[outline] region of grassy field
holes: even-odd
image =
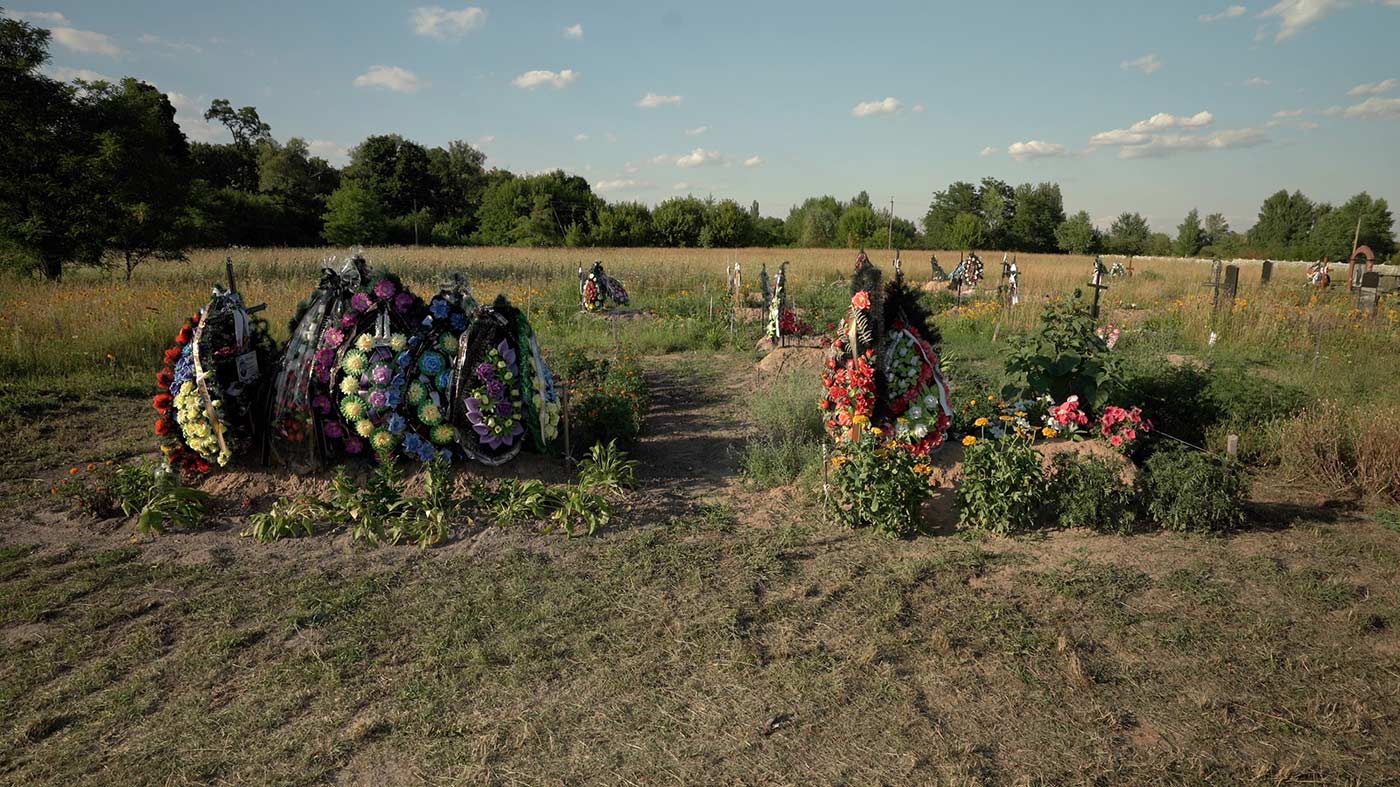
[[[262,546],[238,535],[249,515],[291,491],[323,487],[327,478],[242,469],[209,480],[217,500],[206,530],[138,538],[127,521],[79,516],[48,489],[91,463],[153,456],[148,394],[161,349],[222,276],[224,252],[198,252],[189,263],[139,268],[133,281],[77,270],[61,284],[0,280],[0,427],[8,434],[0,491],[0,784],[89,784],[1381,784],[1400,774],[1400,490],[1384,487],[1400,451],[1400,317],[1392,300],[1371,318],[1347,292],[1305,289],[1301,267],[1281,266],[1262,288],[1257,267],[1244,266],[1237,301],[1212,321],[1205,264],[1138,260],[1134,278],[1109,280],[1103,319],[1124,328],[1118,353],[1141,368],[1198,361],[1224,382],[1231,420],[1207,438],[1218,451],[1228,430],[1240,433],[1255,474],[1247,528],[1229,537],[1105,536],[1074,530],[1004,539],[965,534],[891,541],[829,524],[798,474],[806,447],[761,478],[749,465],[757,428],[801,430],[802,378],[774,385],[755,371],[756,320],[729,335],[724,266],[741,260],[752,301],[759,266],[788,260],[795,305],[819,328],[843,313],[853,252],[837,250],[370,249],[367,256],[427,292],[451,269],[465,269],[480,300],[502,292],[527,309],[548,352],[577,348],[641,356],[654,393],[645,433],[635,451],[640,484],[598,537],[568,540],[467,510],[443,546],[363,548],[342,531]],[[1087,283],[1089,258],[1019,254],[1023,305],[1003,314],[987,282],[968,300],[930,292],[957,395],[998,384],[1008,339],[1035,325],[1041,302]],[[315,287],[324,249],[233,251],[241,289],[266,310],[279,337],[297,302]],[[645,318],[607,321],[577,314],[575,269],[597,257],[625,283]],[[458,479],[560,476],[556,462],[530,459],[493,471],[465,468]],[[917,283],[929,278],[927,255],[905,254],[905,272]],[[1281,391],[1298,411],[1268,410]]]

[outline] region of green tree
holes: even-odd
[[[339,185],[340,173],[322,158],[311,156],[305,140],[293,137],[284,146],[271,139],[259,148],[259,192],[269,197],[276,208],[278,219],[275,233],[279,242],[291,245],[315,244],[321,237],[321,218],[325,211],[327,198]]]
[[[707,210],[700,240],[702,246],[713,248],[732,248],[747,245],[752,229],[752,220],[748,212],[741,208],[734,200],[726,199],[712,206]]]
[[[984,225],[980,218],[970,213],[961,213],[956,216],[946,234],[947,239],[954,249],[963,250],[975,250],[983,247],[986,240]]]
[[[1365,191],[1354,196],[1341,206],[1324,212],[1320,215],[1310,236],[1312,255],[1329,257],[1335,260],[1348,259],[1353,251],[1353,243],[1369,246],[1379,259],[1384,260],[1396,251],[1392,216],[1385,199],[1374,199]]]
[[[655,241],[651,212],[646,205],[636,202],[619,202],[600,209],[592,238],[593,245],[609,247],[641,247],[653,245]]]
[[[435,190],[432,197],[434,214],[445,222],[444,234],[452,238],[465,239],[476,230],[476,216],[489,181],[485,167],[486,157],[484,153],[463,141],[452,141],[444,148],[433,147],[427,151],[432,185]]]
[[[105,253],[122,261],[127,280],[140,263],[149,258],[183,259],[186,246],[179,225],[185,213],[191,180],[189,146],[175,119],[175,110],[163,92],[150,85],[127,77],[118,84],[101,83],[88,86],[79,97],[80,106],[88,118],[96,148],[85,179],[103,203]]]
[[[952,184],[944,191],[935,192],[927,212],[923,219],[923,226],[927,244],[933,248],[949,248],[954,246],[948,234],[956,218],[961,214],[970,214],[980,219],[981,202],[976,186],[970,183],[960,181]]]
[[[705,226],[707,208],[704,202],[691,196],[668,199],[659,204],[652,213],[653,226],[658,240],[663,246],[678,247],[695,247],[699,245],[701,233]]]
[[[1178,232],[1174,247],[1176,255],[1182,257],[1195,257],[1206,244],[1207,237],[1200,221],[1198,210],[1193,208],[1186,215],[1183,221],[1178,227]]]
[[[97,263],[104,247],[106,220],[104,200],[93,188],[87,172],[94,141],[72,88],[45,77],[38,71],[48,58],[49,32],[15,19],[0,16],[0,249],[8,249],[20,265],[37,267],[50,281],[60,279],[66,261]]]
[[[1098,250],[1100,243],[1100,235],[1086,211],[1080,211],[1071,217],[1060,223],[1055,232],[1056,243],[1059,249],[1072,254],[1089,254]]]
[[[998,179],[988,177],[982,179],[978,192],[978,214],[983,221],[985,229],[985,244],[988,248],[1005,249],[1010,247],[1013,225],[1016,217],[1017,205],[1015,190],[1008,184]]]
[[[1212,213],[1205,218],[1203,227],[1205,244],[1212,246],[1219,244],[1232,234],[1228,221],[1222,213]]]
[[[1014,190],[1015,210],[1011,221],[1009,247],[1021,250],[1039,252],[1052,252],[1061,247],[1057,237],[1058,229],[1066,220],[1060,186],[1056,183],[1044,182],[1037,185],[1022,184]]]
[[[396,134],[370,136],[351,150],[351,161],[344,173],[345,180],[358,182],[372,193],[389,218],[398,226],[396,242],[412,242],[414,223],[431,225],[433,207],[442,188],[433,171],[427,150],[421,145]],[[425,208],[430,212],[427,216],[419,213]]]
[[[1290,194],[1285,190],[1280,190],[1266,199],[1261,206],[1255,226],[1247,233],[1250,245],[1266,254],[1277,257],[1304,256],[1308,254],[1308,245],[1317,214],[1317,206],[1299,191]]]
[[[1150,233],[1145,253],[1151,256],[1165,257],[1172,256],[1174,251],[1174,246],[1171,237],[1165,233]]]
[[[871,208],[865,205],[854,204],[843,212],[837,222],[836,233],[837,241],[847,248],[862,248],[881,226],[878,216]]]
[[[752,245],[765,248],[788,245],[790,241],[787,235],[784,221],[776,217],[761,217],[754,222]]]
[[[1129,255],[1141,255],[1148,251],[1152,233],[1146,221],[1139,213],[1121,213],[1112,224],[1104,244],[1107,250],[1113,253]]]
[[[801,205],[792,207],[784,224],[789,242],[806,247],[820,247],[832,245],[835,240],[836,222],[842,211],[842,205],[833,197],[826,195],[807,198]]]
[[[895,216],[891,222],[889,209],[885,208],[877,213],[876,228],[866,239],[866,245],[870,248],[881,248],[908,249],[917,248],[919,243],[917,227],[912,221]],[[891,232],[893,237],[892,243],[890,239]]]
[[[344,246],[362,244],[366,245],[383,243],[388,237],[388,226],[382,207],[373,191],[358,181],[346,181],[327,199],[327,210],[324,216],[323,236],[329,244]]]
[[[216,122],[226,127],[233,139],[232,146],[227,146],[228,160],[232,167],[230,185],[244,191],[253,191],[257,190],[258,168],[258,146],[271,140],[270,126],[261,120],[256,109],[250,105],[235,110],[228,99],[214,99],[204,114],[204,120]]]

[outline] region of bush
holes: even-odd
[[[1103,405],[1118,381],[1117,362],[1103,339],[1098,336],[1088,309],[1080,303],[1080,290],[1055,302],[1041,314],[1041,325],[1036,331],[1015,339],[1005,362],[1005,369],[1013,381],[1004,394],[1007,398],[1032,398],[1048,394],[1058,403],[1076,394],[1094,410]]]
[[[1034,528],[1040,523],[1040,515],[1047,498],[1047,488],[1039,454],[1025,441],[1018,439],[977,441],[965,453],[963,478],[956,491],[960,527],[982,530],[1004,535]]]
[[[1244,478],[1239,464],[1220,460],[1202,452],[1177,449],[1158,452],[1145,463],[1138,477],[1137,491],[1148,519],[1166,529],[1183,532],[1223,533],[1238,529],[1244,522],[1242,503],[1244,492]]]
[[[904,450],[892,449],[877,442],[874,435],[867,434],[862,438],[842,445],[832,459],[832,488],[833,516],[851,528],[870,527],[882,534],[897,537],[912,536],[922,529],[921,504],[930,495],[927,481],[928,467]]]
[[[574,351],[559,355],[555,367],[561,376],[569,381],[569,413],[572,449],[582,451],[596,444],[616,443],[625,447],[634,446],[640,433],[648,401],[648,386],[640,368],[628,355],[616,361],[595,358]]]
[[[1100,532],[1126,534],[1134,531],[1139,523],[1132,486],[1122,480],[1119,466],[1102,457],[1081,457],[1068,451],[1054,455],[1048,487],[1059,527],[1087,527]]]
[[[1213,378],[1205,368],[1192,364],[1173,366],[1160,357],[1143,359],[1124,370],[1122,381],[1115,399],[1139,405],[1158,431],[1197,445],[1203,445],[1208,430],[1217,423],[1218,412],[1207,393]]]

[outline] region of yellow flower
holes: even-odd
[[[1024,417],[1028,414],[1024,411],[1017,411],[1013,413],[1017,417]]]
[[[976,399],[972,399],[969,403],[970,406],[974,406],[978,403]]]
[[[874,435],[879,436],[883,434],[883,430],[879,427],[872,427],[871,431]]]
[[[857,425],[863,425],[869,423],[869,417],[863,414],[857,414],[852,418],[852,422]]]
[[[968,435],[963,438],[962,443],[965,446],[971,446],[977,442],[977,438],[971,435]]]
[[[1000,415],[999,420],[1006,422],[1012,421],[1014,419],[1008,415]]]
[[[974,421],[974,426],[981,427],[988,425],[989,419],[985,417],[980,417]]]
[[[1052,438],[1057,435],[1057,431],[1053,427],[1045,426],[1041,431],[1043,435],[1047,438]]]
[[[913,466],[913,472],[917,475],[926,475],[930,473],[932,468],[928,464],[920,463]]]
[[[836,455],[831,458],[831,463],[833,467],[839,467],[847,461],[846,457],[840,455]]]

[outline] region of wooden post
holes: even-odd
[[[1227,455],[1232,459],[1237,458],[1239,449],[1239,437],[1236,433],[1227,435],[1226,448]]]
[[[569,406],[569,383],[567,379],[560,378],[560,394],[562,429],[564,440],[564,450],[563,455],[566,468],[571,460],[571,456]]]
[[[1101,292],[1109,287],[1102,283],[1104,271],[1104,267],[1100,258],[1096,257],[1094,263],[1095,267],[1093,277],[1089,285],[1094,291],[1093,301],[1091,311],[1091,317],[1095,320],[1099,319],[1100,311],[1100,302]]]

